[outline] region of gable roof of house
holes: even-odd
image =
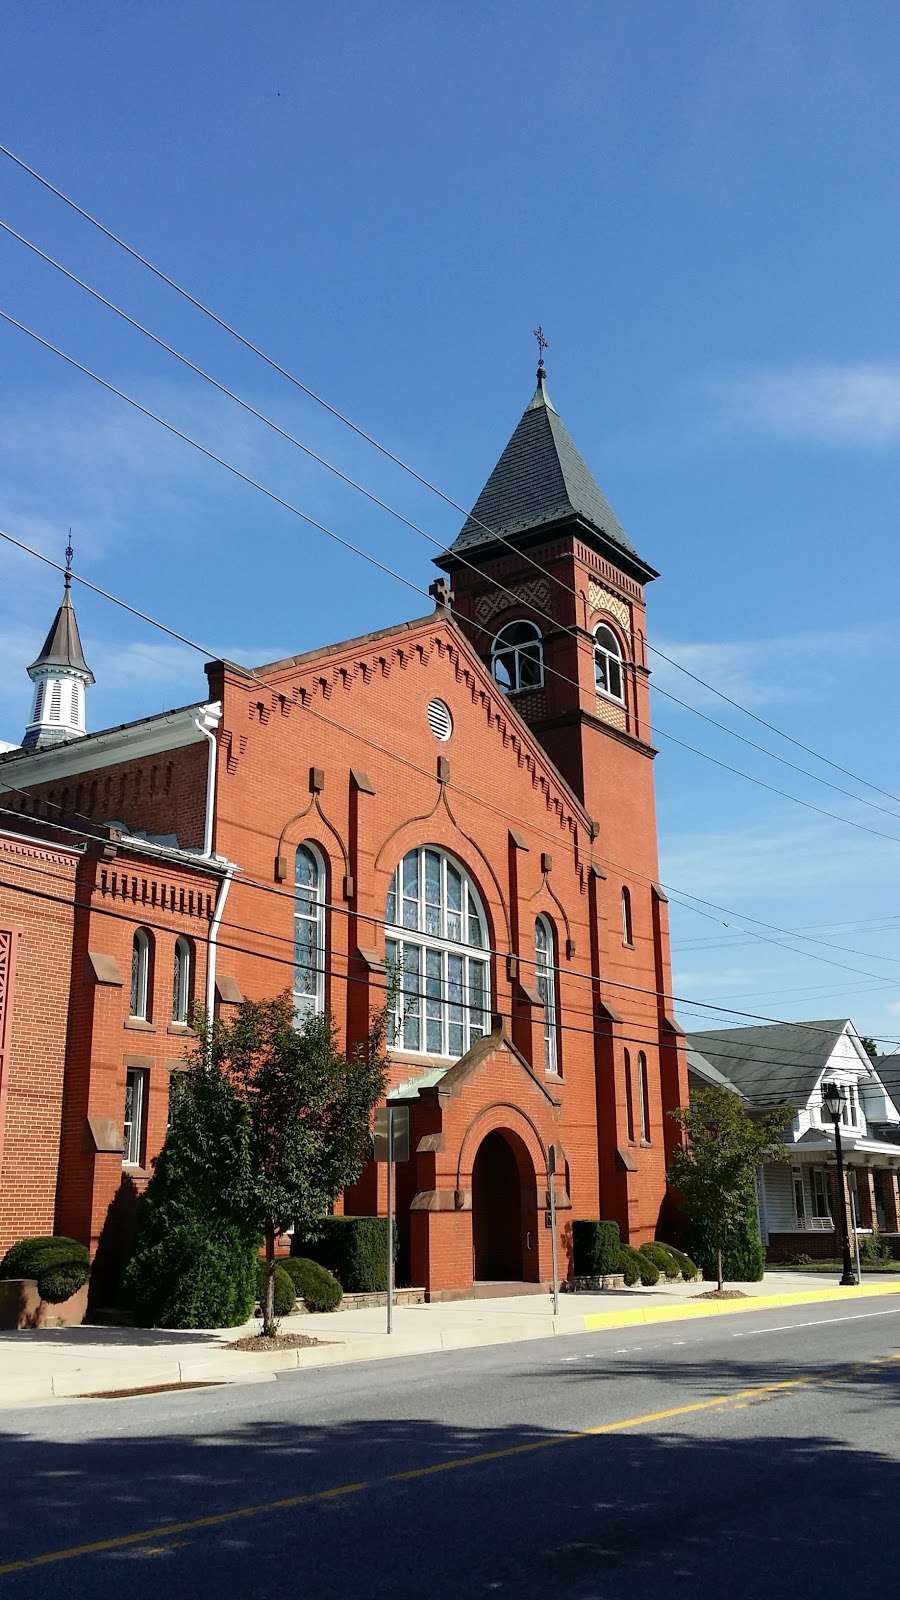
[[[543,371],[540,367],[535,392],[448,553],[465,555],[481,546],[490,545],[499,536],[506,539],[577,514],[614,547],[644,565],[548,395]]]
[[[796,1024],[778,1024],[711,1030],[687,1034],[688,1050],[697,1052],[715,1072],[753,1104],[771,1105],[780,1100],[804,1104],[814,1088],[848,1022],[845,1018]]]

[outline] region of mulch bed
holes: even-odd
[[[260,1334],[245,1336],[229,1343],[228,1348],[244,1351],[264,1352],[313,1347],[335,1342],[321,1340],[305,1334],[290,1333],[267,1336]]]
[[[735,1289],[725,1289],[721,1290],[715,1289],[716,1290],[707,1291],[693,1298],[700,1300],[731,1300],[743,1298],[751,1298],[744,1293],[746,1292]]]

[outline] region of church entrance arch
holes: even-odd
[[[531,1275],[529,1271],[532,1241],[525,1233],[535,1227],[533,1196],[536,1182],[532,1158],[520,1138],[504,1130],[496,1129],[486,1135],[478,1149],[472,1169],[472,1209],[474,1276],[477,1281],[520,1281]]]

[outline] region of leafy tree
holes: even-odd
[[[875,1040],[869,1036],[860,1036],[860,1044],[871,1061],[875,1061],[878,1056],[878,1049]]]
[[[723,1288],[723,1253],[730,1236],[741,1226],[754,1202],[757,1171],[764,1162],[784,1158],[783,1136],[794,1114],[792,1108],[784,1106],[750,1116],[738,1096],[721,1086],[709,1085],[698,1091],[688,1107],[679,1108],[670,1113],[682,1128],[686,1140],[675,1152],[668,1178],[682,1196],[690,1220],[708,1236],[716,1255],[718,1290]]]
[[[264,1236],[266,1272],[262,1302],[264,1334],[275,1331],[274,1279],[276,1238],[291,1226],[310,1236],[339,1193],[357,1178],[370,1152],[370,1114],[385,1092],[385,1014],[377,1016],[366,1045],[347,1055],[338,1049],[334,1022],[329,1015],[308,1016],[298,1026],[288,992],[268,1002],[243,1001],[232,1022],[199,1026],[195,1056],[185,1075],[199,1111],[208,1105],[214,1112],[213,1127],[195,1129],[217,1209]],[[224,1126],[226,1136],[220,1147],[216,1130]]]

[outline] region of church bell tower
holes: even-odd
[[[95,680],[85,660],[71,594],[71,566],[74,553],[70,542],[67,548],[63,598],[40,652],[27,670],[35,687],[30,716],[23,739],[23,749],[40,750],[84,735],[86,731],[85,712],[85,691]]]

